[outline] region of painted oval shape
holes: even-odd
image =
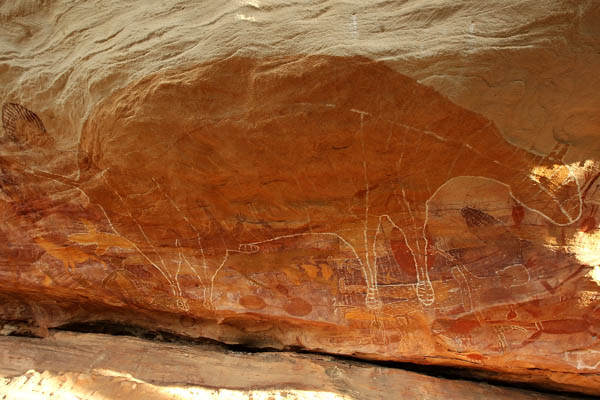
[[[194,319],[188,316],[184,315],[183,314],[180,318],[180,323],[182,327],[186,328],[193,327],[196,323]]]
[[[519,205],[515,205],[512,209],[512,217],[515,224],[516,225],[520,225],[524,218],[525,214],[525,210],[523,206]]]
[[[253,295],[247,295],[240,298],[239,303],[241,305],[247,309],[254,310],[260,310],[266,307],[266,304],[264,300],[260,297]]]
[[[511,309],[507,314],[506,318],[508,319],[506,320],[511,320],[516,318],[517,316],[516,312],[515,311]]]
[[[284,310],[289,314],[295,316],[304,316],[309,314],[312,310],[311,304],[300,298],[291,298],[289,302],[284,306]]]
[[[276,287],[276,288],[279,292],[285,296],[288,296],[289,294],[289,293],[288,289],[284,286],[280,284],[279,283]]]
[[[486,358],[480,354],[474,353],[469,353],[471,354],[467,354],[467,357],[471,359],[476,361],[480,361]]]

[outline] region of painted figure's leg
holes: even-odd
[[[356,230],[350,235],[342,235],[347,244],[350,245],[360,262],[366,284],[366,291],[365,304],[368,309],[379,309],[382,305],[379,297],[377,285],[377,269],[375,255],[375,243],[379,220],[378,218],[368,218],[361,230]]]

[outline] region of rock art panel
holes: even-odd
[[[359,352],[381,358],[511,369],[529,367],[530,357],[542,352],[554,369],[565,374],[599,364],[577,353],[581,347],[596,348],[600,321],[597,309],[598,286],[586,276],[595,262],[585,255],[597,236],[598,168],[594,161],[569,165],[562,160],[570,147],[558,142],[548,155],[537,155],[508,143],[489,119],[458,106],[434,90],[378,62],[362,57],[319,56],[256,58],[231,57],[149,75],[107,97],[96,106],[84,126],[76,149],[63,146],[26,105],[6,103],[3,108],[1,211],[5,221],[1,233],[6,239],[0,254],[5,279],[33,292],[56,292],[70,301],[82,297],[91,303],[177,315],[179,329],[191,335],[201,328],[194,318],[209,318],[224,327],[236,318],[236,329],[280,340],[283,344],[343,352]],[[295,336],[252,324],[253,318],[307,326],[308,331]],[[600,382],[592,376],[587,384],[600,389]]]
[[[147,79],[111,98],[91,117],[81,136],[81,167],[91,177],[101,173],[114,198],[102,204],[108,213],[139,207],[130,197],[137,194],[142,205],[144,192],[165,205],[130,216],[127,225],[162,225],[155,219],[165,212],[181,221],[175,232],[134,232],[135,237],[147,237],[149,241],[174,242],[180,235],[195,236],[216,256],[207,260],[209,270],[217,271],[230,253],[257,253],[262,245],[289,235],[336,236],[359,263],[367,286],[366,307],[378,308],[376,260],[373,252],[374,234],[384,219],[397,226],[413,259],[418,299],[428,307],[436,298],[428,273],[427,200],[443,185],[455,177],[469,175],[487,177],[508,186],[518,205],[535,210],[557,226],[571,223],[581,215],[581,191],[574,174],[559,162],[567,147],[558,145],[554,153],[541,158],[507,144],[489,121],[452,104],[437,93],[381,65],[362,58],[308,57],[301,59],[266,60],[234,59]],[[533,167],[553,173],[530,179]],[[189,187],[193,187],[195,205],[190,204]],[[209,235],[205,226],[214,226],[215,234]],[[323,75],[334,72],[330,79],[323,81]],[[162,105],[170,110],[155,110]],[[441,166],[445,173],[434,171]]]

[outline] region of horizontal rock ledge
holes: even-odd
[[[407,399],[555,399],[567,399],[558,395],[544,394],[474,382],[444,379],[396,369],[338,360],[325,356],[281,352],[269,353],[243,353],[227,351],[217,346],[153,342],[136,338],[86,333],[53,332],[52,336],[43,339],[8,336],[0,336],[0,355],[4,362],[0,364],[0,396],[59,399],[74,395],[84,400],[102,396],[109,398],[123,398],[166,399],[176,395],[183,399],[197,398],[222,399],[232,397],[243,399],[257,398],[318,399],[387,399],[391,397]]]

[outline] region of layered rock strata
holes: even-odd
[[[0,338],[0,353],[7,362],[0,367],[0,394],[9,399],[73,399],[122,398],[165,399],[261,399],[324,400],[387,399],[391,396],[404,399],[513,399],[517,400],[549,399],[564,399],[564,397],[467,381],[442,379],[406,371],[311,355],[302,355],[291,353],[238,353],[224,350],[215,346],[192,346],[180,343],[158,343],[127,337],[57,332],[51,338],[41,339],[10,337]]]

